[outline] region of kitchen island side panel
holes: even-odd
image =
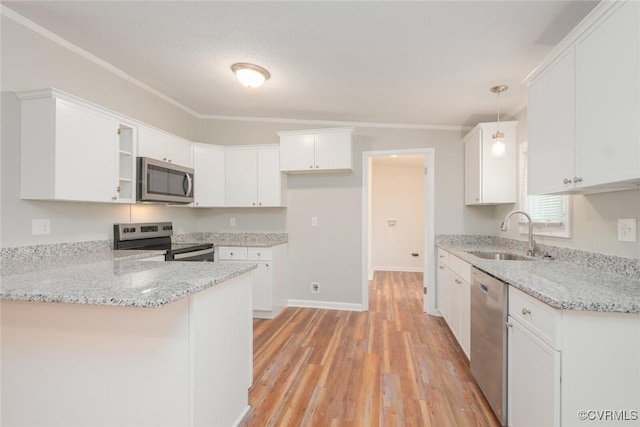
[[[146,426],[235,425],[248,410],[247,390],[251,383],[252,346],[251,273],[244,274],[159,308],[128,307],[2,300],[1,423],[8,426],[77,426],[98,425],[121,426]]]

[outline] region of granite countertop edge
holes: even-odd
[[[3,270],[0,299],[4,301],[63,303],[86,305],[155,308],[161,307],[232,279],[257,268],[257,264],[249,262],[228,264],[206,263],[190,263],[151,261],[144,259],[159,255],[163,255],[165,251],[107,251],[83,257],[66,257],[50,260],[44,260],[43,265],[35,267],[25,262],[12,262],[2,267],[13,267],[12,271]],[[157,272],[156,277],[150,282],[144,283],[144,287],[150,291],[148,296],[128,288],[118,288],[121,275],[109,274],[118,266],[124,266],[124,275],[134,280],[133,275],[138,272]],[[49,289],[37,285],[44,277],[54,282]],[[182,269],[185,273],[176,280],[176,276]],[[98,287],[88,291],[88,287],[97,283]],[[157,295],[152,294],[158,289]]]
[[[440,243],[436,245],[474,266],[554,308],[564,310],[606,312],[640,314],[640,280],[598,270],[564,261],[550,260],[536,257],[533,261],[498,261],[479,258],[466,251],[524,254],[504,246],[497,245]],[[630,301],[623,291],[630,287],[636,290],[635,299]],[[521,272],[535,270],[530,276]],[[617,296],[615,286],[620,286],[620,294]],[[597,297],[602,295],[610,300],[605,301]]]

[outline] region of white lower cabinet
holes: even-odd
[[[438,308],[461,347],[467,357],[470,357],[470,274],[471,265],[457,257],[439,248],[438,253]]]
[[[218,262],[245,262],[256,263],[258,267],[254,270],[253,279],[253,318],[274,319],[287,305],[287,243],[267,248],[261,247],[216,247]]]
[[[635,314],[555,309],[511,286],[509,290],[508,347],[508,418],[510,427],[532,426],[537,427],[598,425],[599,427],[625,424],[639,426],[638,407],[640,400],[640,314]]]
[[[514,427],[528,426],[533,427],[543,426],[547,427],[558,426],[560,422],[560,352],[544,342],[514,318],[509,315],[508,356],[508,388],[509,392],[508,409],[509,426]]]

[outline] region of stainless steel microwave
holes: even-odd
[[[193,202],[194,180],[194,171],[193,169],[154,159],[145,157],[138,157],[137,162],[137,200],[144,202],[155,202],[175,204],[187,204]]]

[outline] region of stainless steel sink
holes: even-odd
[[[509,261],[509,260],[516,261],[533,261],[534,259],[520,255],[513,254],[509,253],[482,252],[469,251],[468,253],[477,257],[485,259]]]

